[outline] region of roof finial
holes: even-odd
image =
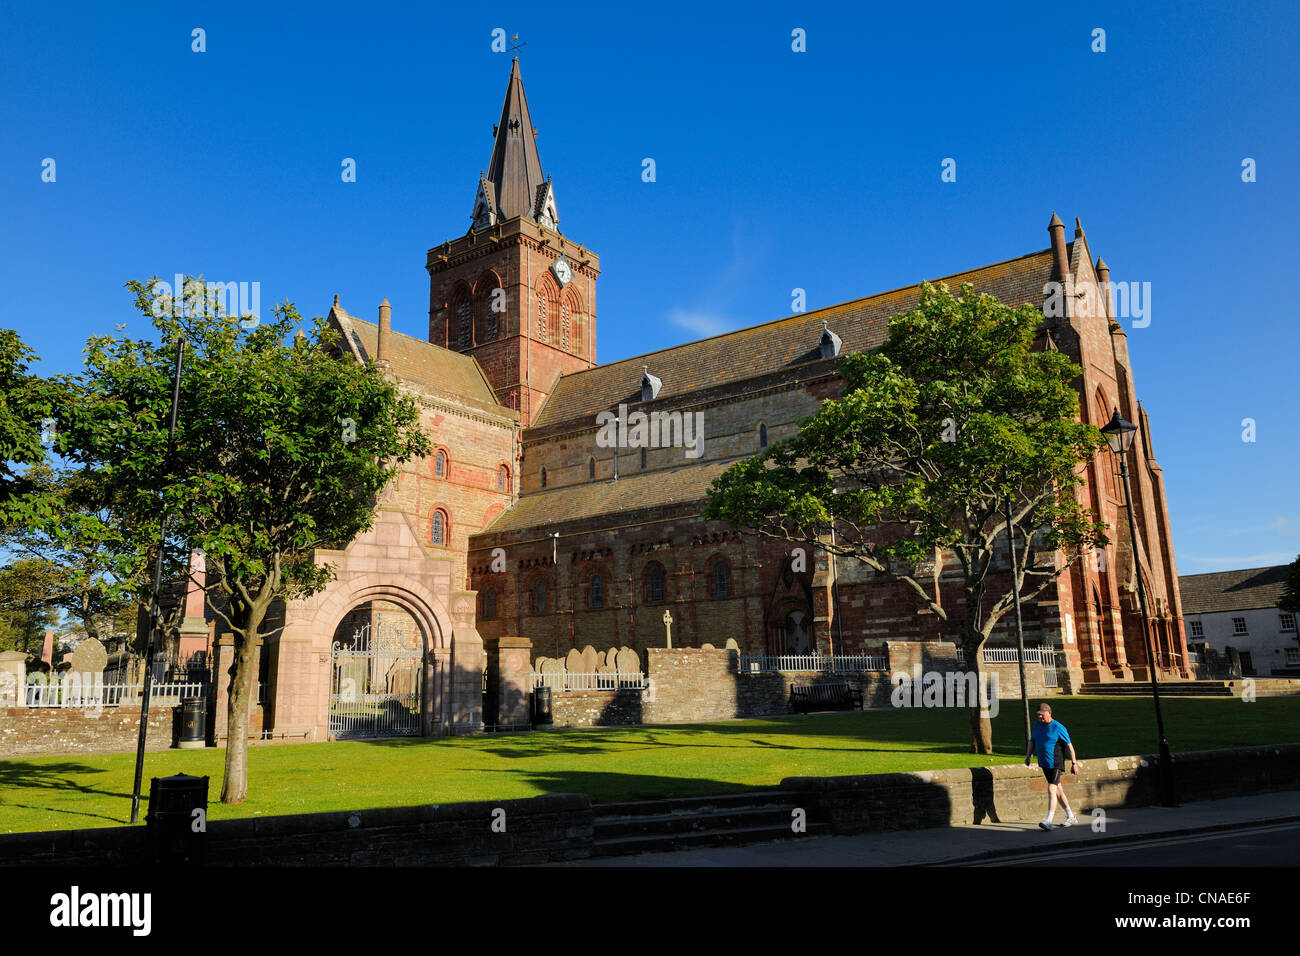
[[[336,293],[333,298],[333,304],[336,308],[339,304],[339,294]]]

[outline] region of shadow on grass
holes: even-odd
[[[822,752],[840,754],[872,754],[897,755],[902,753],[969,754],[969,746],[954,744],[931,744],[900,738],[893,747],[863,746],[820,746],[803,742],[784,743],[753,737],[722,742],[708,742],[676,732],[687,728],[673,728],[660,734],[650,732],[635,736],[627,732],[603,733],[597,730],[572,728],[561,730],[520,733],[511,741],[492,741],[491,745],[483,745],[484,738],[460,738],[473,740],[475,751],[501,759],[533,759],[554,756],[595,756],[616,753],[624,754],[668,748],[676,750],[735,750],[739,747],[797,752]],[[428,738],[420,740],[376,738],[350,742],[402,749],[412,747],[446,744],[446,738]],[[1014,752],[1008,750],[994,755],[1014,757]]]
[[[20,802],[12,798],[35,797],[39,792],[66,791],[93,797],[117,797],[129,802],[131,794],[109,788],[92,786],[77,782],[74,777],[83,778],[89,775],[107,773],[104,769],[75,762],[46,763],[40,764],[11,759],[0,762],[0,793],[6,796],[0,800],[0,808],[25,809],[123,823],[127,823],[128,813],[125,809],[121,815],[110,815],[83,810],[63,810],[43,805]]]

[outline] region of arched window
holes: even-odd
[[[458,311],[459,331],[459,346],[461,350],[469,349],[473,344],[472,312],[470,300],[466,298],[459,303]]]
[[[542,468],[540,476],[541,480],[541,487],[545,488],[547,485],[547,472],[545,468]]]
[[[759,438],[760,448],[765,448],[768,444],[768,438],[767,429],[765,424],[760,424],[759,433]]]
[[[446,477],[447,471],[447,455],[440,449],[435,456],[435,477]]]
[[[482,609],[481,616],[483,620],[495,620],[497,612],[497,597],[495,589],[489,589],[483,592],[482,601]]]
[[[594,457],[589,459],[589,480],[595,480],[595,462]]]
[[[506,490],[508,482],[508,468],[503,465],[499,467],[497,474],[497,492],[503,492]]]
[[[663,566],[657,563],[651,563],[645,570],[643,577],[644,603],[649,604],[662,604],[665,599],[665,572]]]
[[[730,595],[730,578],[729,567],[724,559],[719,558],[712,566],[712,574],[710,580],[711,596],[716,597],[726,597]]]
[[[480,278],[477,287],[475,311],[476,320],[475,337],[475,344],[482,344],[493,341],[497,338],[500,330],[500,319],[505,310],[505,294],[496,275],[489,272]]]
[[[538,578],[529,592],[529,605],[530,613],[535,614],[541,614],[546,612],[547,606],[547,584],[545,578]]]
[[[441,510],[435,510],[432,515],[431,530],[431,541],[433,545],[444,546],[449,543],[449,528],[446,514]]]
[[[645,470],[647,466],[647,453],[646,449],[642,448],[640,452],[640,469]]]
[[[598,575],[593,575],[590,580],[588,592],[588,606],[593,609],[598,609],[603,607],[603,583],[602,578]]]
[[[571,306],[569,298],[566,296],[561,303],[561,344],[563,349],[567,351],[571,350]]]

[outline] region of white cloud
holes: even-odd
[[[730,331],[733,327],[732,323],[724,317],[718,314],[706,311],[682,309],[675,307],[668,314],[668,321],[701,337],[707,337]]]

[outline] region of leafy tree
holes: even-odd
[[[134,612],[137,602],[148,599],[148,551],[137,548],[132,536],[123,532],[122,522],[110,506],[99,498],[98,476],[41,465],[29,469],[26,476],[31,489],[13,507],[25,519],[8,527],[0,540],[18,559],[6,571],[9,592],[19,592],[74,619],[89,638],[101,639],[134,631]]]
[[[56,624],[56,615],[51,609],[31,602],[13,602],[6,596],[0,596],[0,651],[15,650],[31,655],[39,655],[42,650],[45,630]],[[0,589],[4,589],[7,585],[3,580],[4,572],[0,570]]]
[[[1288,567],[1287,577],[1284,586],[1283,594],[1277,605],[1281,610],[1300,614],[1300,555]]]
[[[54,401],[54,392],[46,382],[29,372],[29,363],[37,357],[14,330],[0,330],[0,520],[7,522],[13,519],[6,513],[12,500],[30,490],[25,473],[28,466],[40,464],[45,460],[44,442],[48,435],[47,425]]]
[[[247,728],[253,697],[255,647],[278,629],[265,626],[272,603],[315,594],[332,579],[332,567],[314,562],[316,548],[342,546],[372,526],[376,496],[404,461],[430,452],[413,398],[401,395],[380,369],[339,358],[325,319],[315,318],[310,335],[292,333],[301,320],[290,302],[274,307],[269,322],[239,321],[211,307],[174,309],[170,300],[155,298],[153,281],[128,283],[140,312],[153,320],[158,342],[103,336],[89,340],[85,369],[59,422],[60,452],[95,473],[136,534],[157,530],[150,517],[165,509],[175,539],[205,551],[210,605],[234,636],[234,658],[229,674],[228,740],[221,800],[242,803],[247,794]],[[169,455],[167,433],[176,343],[182,335],[187,344],[174,449]],[[201,278],[187,278],[183,299],[204,303]]]
[[[903,584],[964,650],[966,666],[982,684],[980,651],[997,624],[1012,608],[1015,589],[1029,602],[1048,588],[1083,551],[1106,544],[1103,525],[1081,505],[1075,490],[1084,482],[1081,467],[1104,441],[1096,428],[1078,421],[1079,398],[1073,384],[1083,371],[1060,352],[1032,348],[1042,317],[1030,304],[1013,309],[965,284],[958,295],[925,283],[917,309],[890,320],[888,341],[876,352],[847,354],[838,367],[844,391],[800,423],[800,433],[732,466],[714,482],[704,516],[762,535],[817,545],[828,552],[863,562],[878,578]],[[953,553],[960,568],[963,601],[940,603],[916,566],[942,551]],[[970,710],[972,751],[992,753],[991,723],[975,701]],[[1005,497],[1012,497],[1012,526],[1020,546],[1012,585],[1006,543]]]

